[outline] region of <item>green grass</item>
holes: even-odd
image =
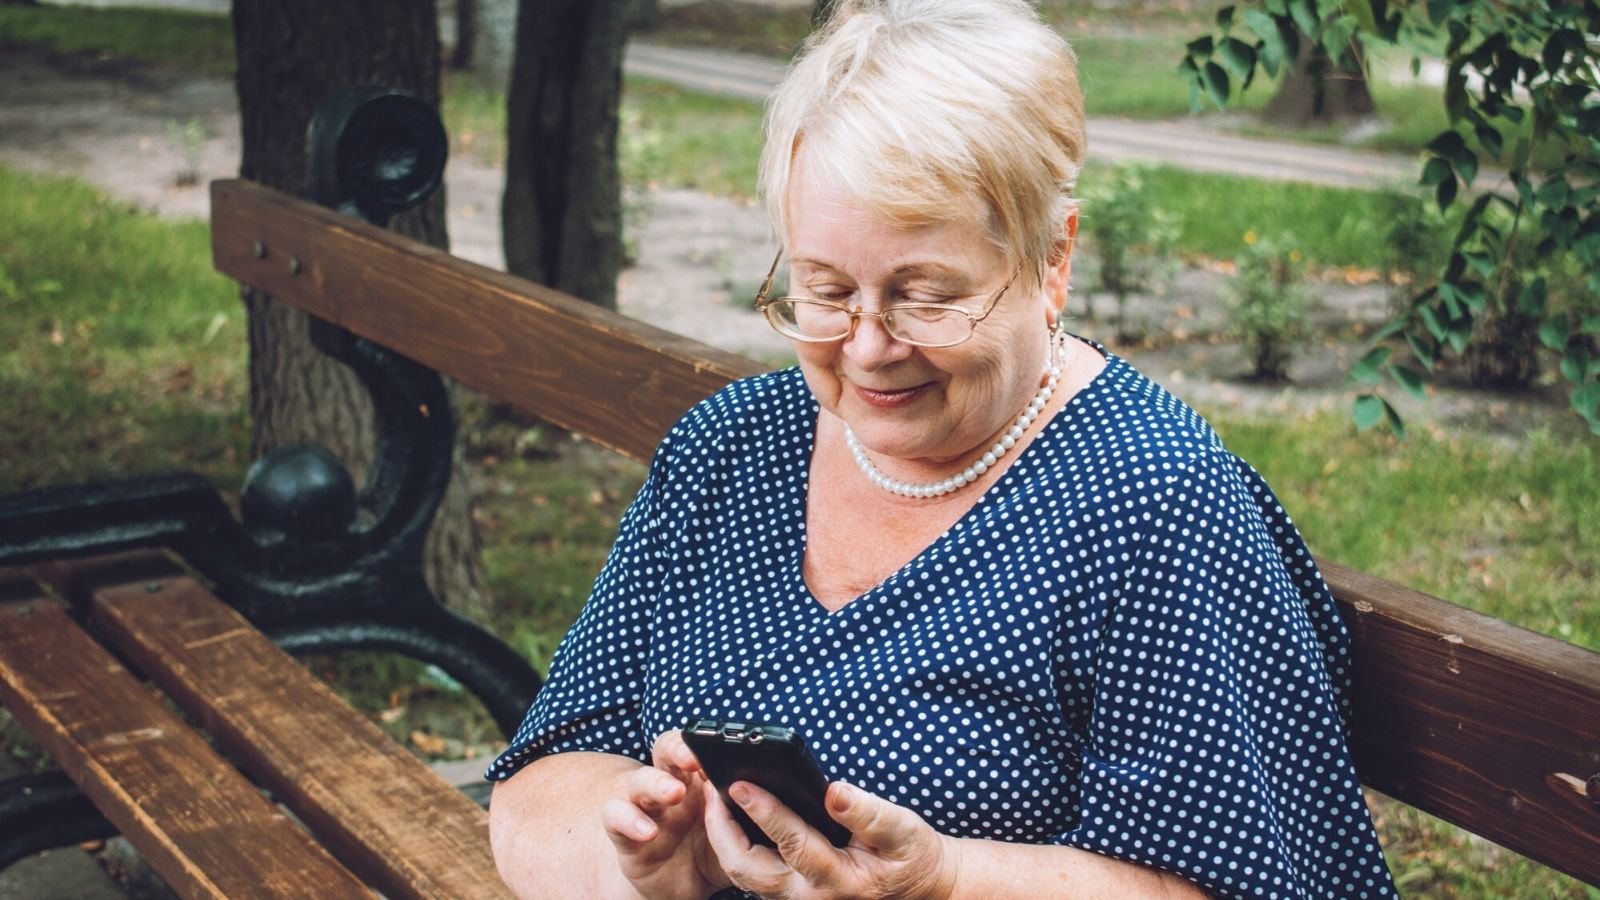
[[[232,25],[228,17],[192,12],[136,8],[102,9],[72,7],[0,5],[0,43],[27,43],[66,53],[85,53],[100,57],[155,63],[202,75],[231,76],[235,68]]]
[[[170,224],[122,206],[78,181],[28,176],[0,167],[0,196],[7,198],[0,222],[0,321],[0,434],[5,434],[0,490],[8,491],[57,482],[189,467],[236,488],[245,465],[249,438],[245,407],[245,317],[235,286],[211,270],[208,230],[204,223]]]

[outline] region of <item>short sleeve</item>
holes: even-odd
[[[661,503],[667,447],[665,443],[653,462],[645,482],[622,519],[616,541],[580,615],[558,647],[548,676],[510,745],[489,767],[484,777],[493,781],[505,780],[532,761],[550,754],[580,750],[613,753],[648,762],[650,748],[644,741],[638,715],[645,686],[645,666],[657,585],[663,570]]]
[[[1288,519],[1254,471],[1221,449],[1212,449],[1173,473],[1146,501],[1138,546],[1126,565],[1103,627],[1080,769],[1080,819],[1056,841],[1177,873],[1221,897],[1395,897],[1345,741],[1342,702],[1346,637],[1333,601]]]

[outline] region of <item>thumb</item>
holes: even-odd
[[[933,837],[932,829],[913,811],[847,783],[835,782],[829,786],[826,798],[829,815],[852,833],[853,838],[868,847],[888,855],[901,855],[913,848],[919,837]]]

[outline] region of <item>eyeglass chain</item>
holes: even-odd
[[[1067,339],[1062,322],[1058,319],[1051,333],[1050,362],[1044,383],[1013,424],[989,450],[962,471],[936,482],[915,484],[894,479],[881,472],[869,458],[865,449],[848,425],[844,425],[844,436],[851,455],[859,469],[876,486],[893,494],[918,499],[929,499],[953,492],[974,481],[997,464],[998,460],[1014,447],[1046,406],[1058,383]]]

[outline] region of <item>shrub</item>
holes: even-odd
[[[1156,206],[1153,192],[1148,191],[1139,166],[1117,166],[1090,180],[1083,194],[1082,228],[1099,269],[1094,288],[1113,294],[1117,303],[1117,334],[1119,341],[1137,341],[1142,330],[1129,322],[1126,311],[1127,298],[1133,293],[1154,290],[1172,275],[1176,230],[1170,218]],[[1094,319],[1092,290],[1085,292],[1085,318]]]
[[[1254,377],[1272,381],[1286,380],[1300,321],[1305,312],[1306,296],[1302,283],[1304,271],[1303,256],[1291,240],[1258,239],[1254,232],[1246,232],[1244,249],[1236,259],[1237,273],[1227,292],[1226,299],[1232,323],[1251,353]]]

